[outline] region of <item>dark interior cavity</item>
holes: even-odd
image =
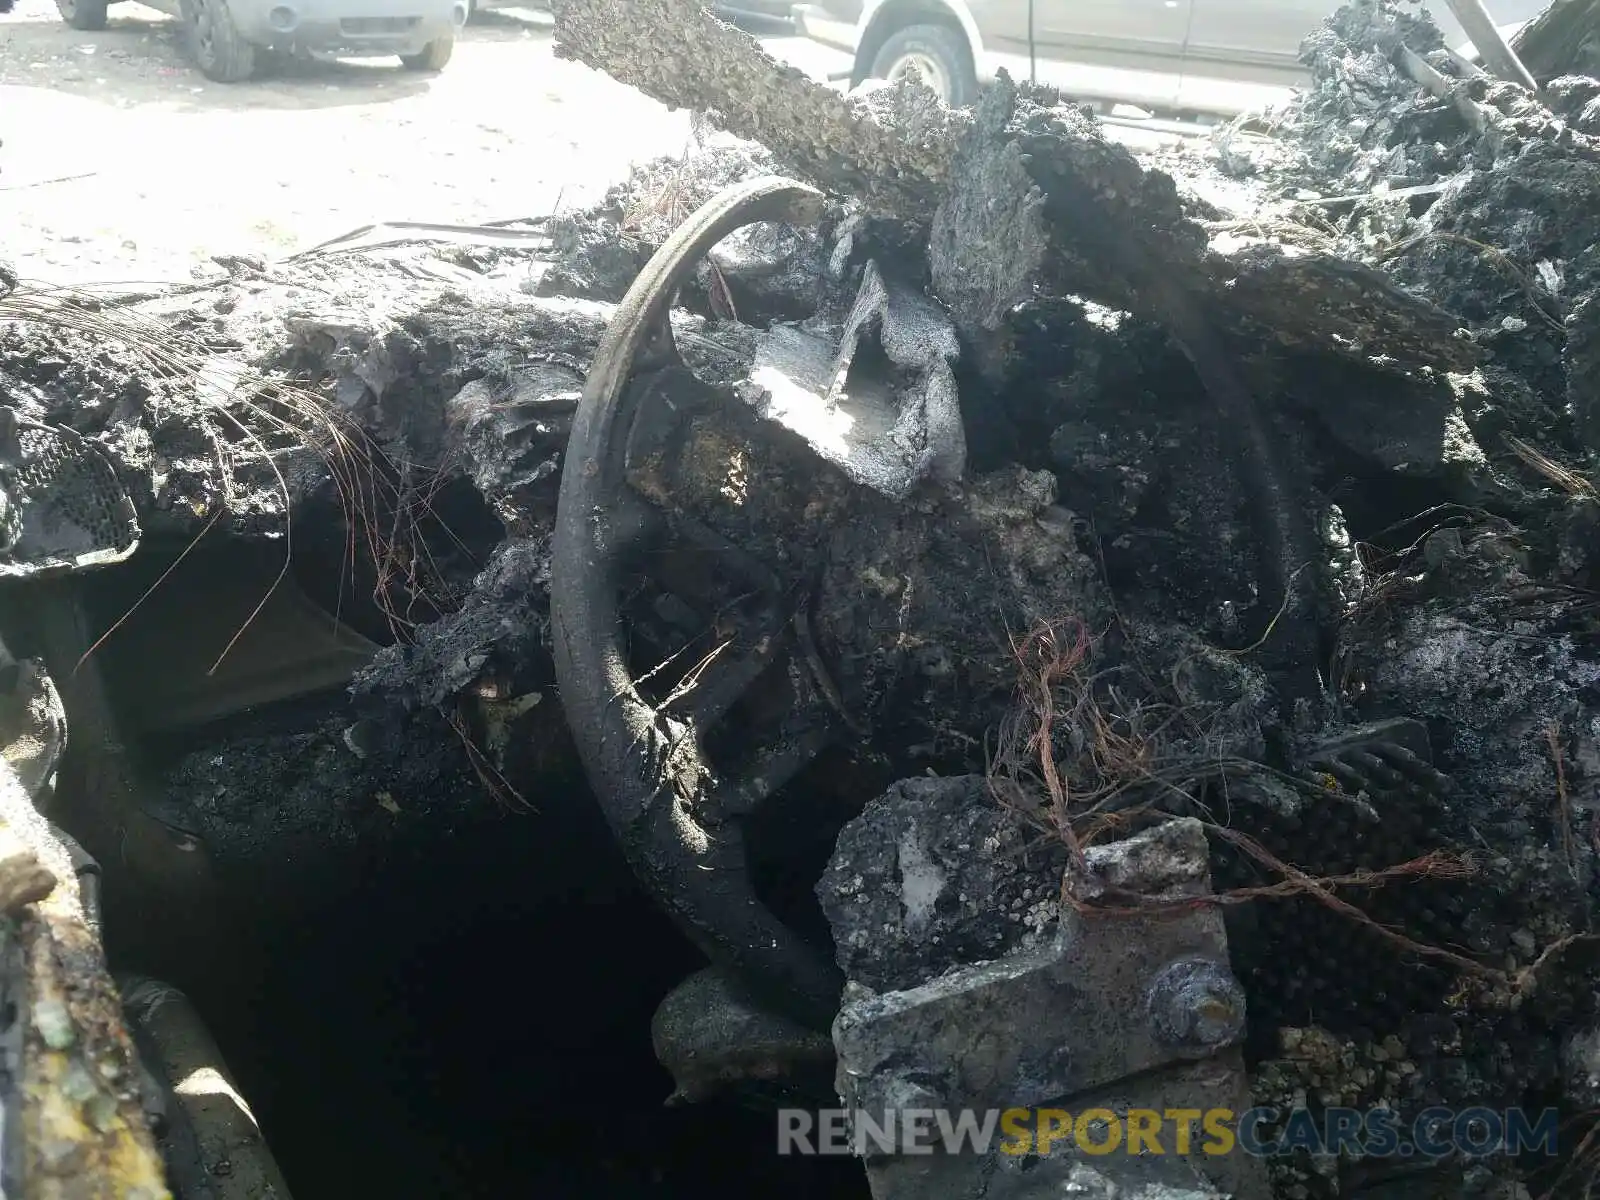
[[[148,972],[186,991],[208,1022],[298,1200],[378,1195],[434,1200],[441,1196],[867,1196],[862,1169],[853,1159],[779,1158],[774,1115],[729,1101],[666,1108],[673,1082],[653,1056],[649,1027],[656,1004],[705,961],[638,888],[574,759],[564,771],[544,771],[529,811],[462,802],[462,793],[404,798],[427,813],[402,832],[298,864],[224,859],[217,864],[223,916],[177,935],[146,909],[108,904],[105,934],[113,969]],[[96,577],[84,596],[96,632],[123,622],[96,653],[118,714],[133,717],[150,663],[142,647],[156,622],[198,628],[234,629],[249,616],[251,587],[231,587],[225,601],[243,609],[198,617],[224,591],[217,581],[242,577],[270,586],[283,562],[281,546],[218,540],[188,552],[148,553]],[[204,726],[150,733],[132,747],[149,796],[160,797],[166,773],[185,758],[241,736],[288,739],[329,720],[356,719],[349,698],[336,688],[229,715]],[[824,816],[812,853],[769,852],[762,860],[763,887],[823,939],[827,929],[808,890],[827,855],[827,835],[848,816],[835,801],[783,806],[757,842],[772,847]],[[791,791],[816,794],[815,777]],[[159,579],[150,600],[132,606]]]

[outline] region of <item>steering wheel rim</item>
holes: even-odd
[[[633,870],[712,963],[725,967],[753,998],[817,1029],[830,1027],[844,982],[835,964],[796,935],[759,899],[750,880],[740,817],[763,798],[762,788],[718,782],[705,754],[700,737],[738,695],[713,695],[699,715],[687,715],[645,699],[626,665],[618,592],[620,563],[632,548],[658,530],[656,518],[625,480],[628,443],[640,396],[629,382],[645,371],[681,363],[672,344],[668,313],[679,288],[707,252],[737,228],[764,220],[814,226],[823,212],[823,195],[793,180],[767,177],[731,186],[704,205],[667,240],[629,289],[601,340],[574,417],[563,467],[554,534],[551,610],[557,685],[588,778]],[[820,747],[801,742],[788,749],[808,762]],[[725,677],[737,685],[741,666]]]

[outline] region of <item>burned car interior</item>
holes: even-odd
[[[1560,38],[1536,21],[1519,42],[1540,94],[1455,62],[1432,24],[1388,0],[1354,0],[1306,44],[1314,80],[1267,137],[1241,123],[1202,146],[1137,158],[1059,94],[1001,79],[972,110],[947,110],[912,82],[847,98],[773,65],[747,37],[684,0],[570,0],[555,9],[563,51],[664,102],[715,113],[723,131],[635,171],[598,205],[531,222],[522,242],[428,234],[217,271],[192,289],[120,299],[11,289],[0,301],[0,924],[12,1014],[0,1043],[23,1136],[5,1154],[18,1195],[233,1197],[748,1194],[912,1198],[1579,1196],[1598,1168],[1581,1133],[1550,1161],[1453,1153],[1410,1164],[1358,1155],[918,1154],[894,1143],[847,1155],[776,1155],[777,1111],[1170,1110],[1202,1090],[1217,1107],[1554,1109],[1579,1125],[1600,1101],[1594,947],[1597,640],[1600,83],[1550,72]],[[114,1190],[49,1191],[81,1175]],[[630,22],[660,35],[641,55]]]

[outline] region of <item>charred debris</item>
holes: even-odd
[[[1518,41],[1537,94],[1452,56],[1425,15],[1387,0],[1346,5],[1303,48],[1314,82],[1287,110],[1138,157],[1057,96],[1002,80],[972,112],[950,112],[910,85],[843,98],[763,59],[750,40],[681,0],[557,4],[562,50],[706,121],[690,153],[641,166],[596,208],[478,231],[379,230],[272,265],[232,258],[184,292],[139,297],[12,291],[0,304],[5,645],[54,680],[68,733],[47,812],[96,861],[110,963],[175,981],[207,1012],[296,1194],[471,1194],[533,1178],[554,1194],[702,1195],[719,1187],[882,1197],[1045,1195],[1003,1162],[912,1176],[902,1159],[773,1161],[772,1104],[1031,1104],[1161,1094],[1210,1069],[1239,1103],[1561,1110],[1559,1156],[1399,1162],[1294,1155],[1223,1178],[1107,1179],[1108,1159],[1061,1168],[1080,1194],[1307,1196],[1582,1196],[1599,1169],[1600,1039],[1594,944],[1600,767],[1600,104],[1592,4],[1558,5]]]

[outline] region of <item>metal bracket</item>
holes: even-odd
[[[1103,896],[1109,911],[1068,908],[1052,940],[992,962],[958,969],[912,989],[877,994],[852,985],[833,1031],[840,1060],[837,1087],[849,1110],[874,1116],[907,1110],[1086,1109],[1248,1108],[1246,1079],[1237,1046],[1245,1027],[1245,995],[1231,973],[1221,913],[1213,904],[1184,904],[1210,893],[1207,838],[1200,822],[1185,817],[1087,852],[1087,875],[1077,894],[1089,904]],[[1171,1188],[1194,1188],[1209,1177],[1241,1199],[1267,1195],[1259,1163],[1236,1154],[1223,1159],[1174,1154],[1161,1160],[1088,1158],[1068,1144],[1023,1163],[999,1149],[955,1155],[909,1154],[903,1142],[880,1154],[867,1144],[869,1175],[876,1200],[1061,1196],[1090,1168],[1120,1185],[1124,1159],[1135,1174]],[[1147,915],[1138,914],[1132,895],[1161,900]]]

